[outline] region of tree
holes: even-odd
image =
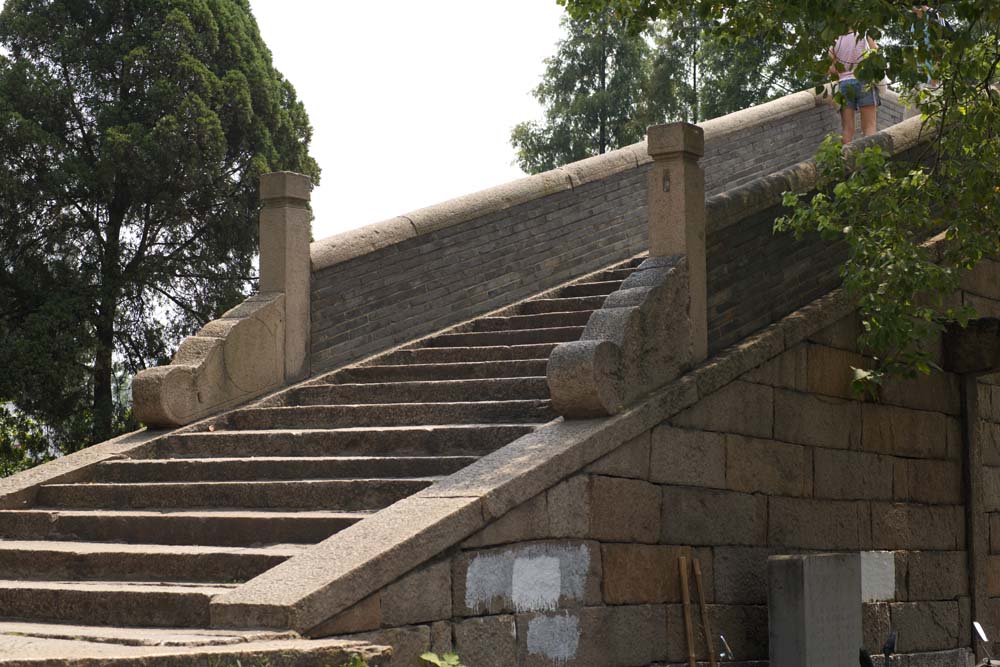
[[[128,415],[120,405],[116,415],[116,382],[152,362],[164,361],[173,342],[241,298],[253,280],[252,262],[257,246],[257,175],[274,170],[294,170],[318,178],[319,169],[308,153],[311,127],[292,86],[275,70],[246,0],[8,0],[0,16],[0,43],[9,55],[0,55],[0,355],[0,397],[45,424],[54,441],[65,450],[110,437]]]
[[[517,164],[527,173],[536,173],[640,141],[649,125],[675,120],[697,121],[726,114],[801,88],[806,84],[794,79],[771,54],[759,46],[734,53],[719,43],[711,26],[693,11],[672,11],[638,31],[609,9],[573,18],[565,18],[562,25],[568,36],[557,45],[557,53],[546,61],[545,75],[533,93],[545,110],[545,123],[523,122],[513,129],[510,141],[517,151]]]
[[[560,0],[576,19],[610,11],[637,30],[665,13],[691,9],[717,29],[734,51],[759,42],[782,54],[781,64],[818,84],[829,82],[827,50],[837,36],[853,30],[881,39],[883,48],[869,54],[856,70],[859,80],[878,81],[887,75],[904,91],[904,100],[920,107],[931,142],[924,159],[910,164],[889,161],[876,147],[857,155],[844,154],[836,138],[825,143],[817,157],[822,178],[815,196],[787,195],[784,202],[793,210],[776,228],[800,233],[816,229],[828,236],[845,238],[852,252],[842,271],[846,286],[858,297],[864,330],[861,343],[875,357],[876,367],[858,376],[870,390],[887,373],[927,373],[934,367],[924,342],[950,322],[962,323],[973,314],[967,309],[949,307],[944,297],[957,288],[961,272],[971,268],[985,255],[1000,255],[1000,75],[1000,5],[992,0],[960,0],[947,6],[947,25],[916,15],[910,3],[890,2],[759,0]],[[943,231],[947,240],[940,258],[925,243],[929,236]],[[928,79],[942,82],[936,91],[923,88]]]
[[[562,25],[568,36],[557,44],[557,53],[545,61],[546,69],[542,81],[533,94],[544,107],[546,122],[542,125],[532,122],[519,123],[512,131],[511,142],[517,152],[517,163],[527,173],[537,173],[638,141],[644,135],[645,127],[640,117],[640,102],[649,48],[642,35],[629,35],[623,24],[606,11],[584,20],[563,19]]]

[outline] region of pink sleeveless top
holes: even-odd
[[[834,55],[844,66],[844,71],[839,74],[841,81],[854,78],[854,66],[858,64],[862,59],[863,55],[867,50],[867,39],[863,36],[858,36],[856,33],[852,32],[838,38],[833,48]]]

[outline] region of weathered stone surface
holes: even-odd
[[[725,435],[716,432],[681,429],[664,425],[653,428],[650,462],[650,480],[659,483],[720,488],[726,488],[726,464]]]
[[[559,343],[548,359],[547,374],[553,408],[567,418],[601,417],[619,413],[642,396],[674,379],[692,364],[691,321],[684,315],[689,311],[688,268],[683,258],[675,266],[646,266],[656,258],[650,258],[623,282],[619,290],[608,297],[602,309],[593,312],[579,341]]]
[[[965,551],[907,551],[897,553],[897,564],[901,558],[905,559],[907,596],[906,601],[952,600],[969,594],[968,580],[967,555]]]
[[[519,660],[516,664],[528,667],[548,667],[558,664],[600,665],[610,667],[626,667],[650,664],[667,656],[664,606],[630,606],[596,607],[552,613],[517,615],[517,633]]]
[[[431,622],[446,619],[452,617],[451,574],[451,563],[448,559],[423,566],[386,587],[381,593],[382,621],[384,626],[397,626]]]
[[[601,541],[613,541],[653,543],[658,542],[661,494],[660,487],[642,481],[598,476],[594,476],[591,483],[590,520],[590,536]]]
[[[962,470],[958,461],[944,461],[924,459],[907,459],[895,458],[894,463],[894,496],[896,500],[935,504],[959,504],[963,502],[962,493]]]
[[[778,325],[772,325],[746,339],[731,346],[696,369],[690,375],[696,379],[700,395],[705,396],[718,390],[727,384],[751,372],[765,363],[779,356],[784,349],[784,339],[783,332]]]
[[[682,555],[690,559],[692,555],[691,547],[679,547],[655,545],[623,544],[606,544],[601,546],[602,554],[603,576],[602,587],[604,602],[608,604],[647,604],[682,601],[677,558]],[[705,590],[711,590],[711,581],[707,579],[704,564],[702,570]],[[692,579],[693,591],[693,574],[689,573]]]
[[[135,376],[132,386],[135,415],[143,424],[156,427],[170,427],[188,424],[208,414],[260,395],[281,385],[285,379],[285,296],[279,292],[251,296],[243,303],[207,325],[197,334],[184,339],[170,365],[146,369]]]
[[[944,361],[944,369],[957,374],[968,373],[984,373],[995,372],[1000,366],[1000,318],[1000,309],[987,299],[968,297],[966,301],[972,304],[981,318],[969,321],[966,327],[949,326],[943,337]]]
[[[883,646],[891,631],[890,610],[889,602],[875,602],[873,603],[864,603],[862,608],[863,626],[863,645],[873,656],[880,654]]]
[[[544,538],[550,536],[547,502],[547,493],[543,492],[509,511],[474,534],[461,544],[463,548],[483,547]]]
[[[728,434],[725,438],[726,446],[726,487],[735,491],[792,496],[811,496],[813,491],[813,466],[811,449],[804,447],[772,440],[764,440]]]
[[[858,403],[841,399],[777,389],[774,394],[774,438],[783,441],[820,447],[845,449],[856,448],[861,438],[861,407]]]
[[[486,667],[509,667],[517,664],[517,633],[515,617],[507,615],[502,615],[468,619],[454,623],[455,649],[465,664]]]
[[[315,628],[312,637],[331,637],[376,630],[382,626],[381,593],[376,593],[369,596]]]
[[[774,390],[770,387],[741,381],[736,381],[727,385],[718,391],[703,398],[695,405],[674,417],[671,421],[673,425],[687,428],[734,433],[758,437],[772,437],[773,399]]]
[[[879,395],[882,402],[913,409],[940,412],[958,416],[961,410],[960,399],[959,376],[951,373],[935,372],[927,376],[920,376],[916,378],[888,378],[880,388]]]
[[[882,499],[889,500],[893,498],[894,458],[873,453],[817,448],[813,450],[815,470],[815,496],[819,498],[840,499]]]
[[[826,549],[842,551],[865,549],[871,547],[871,527],[868,503],[860,501],[817,500],[770,497],[768,507],[768,544],[772,546],[785,546],[800,549]]]
[[[924,506],[899,503],[895,504],[872,502],[871,507],[871,532],[873,548],[895,550],[901,549],[912,550],[955,550],[963,547],[965,539],[965,523],[962,508],[958,506]]]
[[[585,472],[603,475],[639,479],[648,479],[650,466],[650,433],[646,432],[621,446],[589,466]]]
[[[463,616],[534,611],[581,606],[585,604],[600,604],[601,554],[599,546],[593,542],[534,542],[491,550],[464,552],[454,561],[454,609],[456,615]]]
[[[983,457],[983,462],[988,465],[996,466],[1000,466],[1000,424],[979,420],[975,426],[976,436],[981,444]]]
[[[546,491],[546,513],[548,525],[547,532],[552,538],[565,537],[586,537],[590,531],[592,499],[592,477],[585,475],[575,475]]]
[[[890,605],[892,626],[898,632],[901,639],[899,650],[908,652],[939,651],[958,647],[959,633],[959,610],[957,601],[936,601],[932,602],[918,602],[894,603]]]
[[[389,663],[390,667],[426,667],[426,663],[420,660],[419,656],[430,649],[430,628],[426,626],[413,626],[404,628],[391,628],[379,630],[374,632],[352,635],[346,638],[375,643],[392,647],[392,657]]]
[[[913,410],[888,405],[864,404],[862,408],[863,430],[861,447],[867,451],[919,457],[944,459],[948,457],[948,440],[949,418],[942,413]]]
[[[762,605],[767,603],[767,558],[778,553],[775,549],[764,547],[730,547],[718,546],[714,550],[715,599],[717,603]]]
[[[441,621],[430,624],[430,639],[431,651],[439,655],[454,651],[454,645],[452,627],[452,623],[448,621]]]
[[[1000,300],[1000,262],[984,258],[976,264],[974,268],[961,274],[960,281],[961,289],[992,299]]]
[[[851,400],[856,398],[850,386],[854,376],[854,368],[868,368],[872,364],[869,360],[857,353],[824,345],[808,344],[807,349],[807,392],[821,394]]]
[[[708,490],[667,486],[663,490],[662,537],[664,543],[675,544],[727,545],[765,545],[767,537],[767,500],[764,496],[725,491]]]
[[[828,326],[809,335],[808,340],[823,345],[857,353],[858,339],[862,331],[860,320],[856,312],[852,312]]]
[[[862,602],[895,601],[899,599],[897,592],[897,583],[899,579],[896,573],[896,553],[889,551],[863,551],[859,553],[861,558],[862,596]]]
[[[805,391],[808,383],[808,346],[804,344],[799,344],[744,375],[742,379],[750,382],[799,391]]]

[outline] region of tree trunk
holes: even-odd
[[[606,111],[607,99],[606,94],[607,60],[608,56],[607,39],[607,18],[605,18],[602,27],[602,55],[600,67],[600,87],[602,103],[599,109],[599,154],[604,154],[607,149],[607,116]]]
[[[96,345],[93,378],[93,417],[92,436],[95,443],[104,441],[112,437],[114,408],[113,391],[114,314],[116,309],[114,304],[101,303],[96,324]]]

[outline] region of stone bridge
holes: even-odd
[[[877,650],[890,623],[900,634],[901,665],[966,665],[973,615],[994,630],[1000,623],[1000,546],[989,532],[1000,511],[1000,383],[985,367],[889,384],[876,403],[850,394],[851,366],[863,366],[853,302],[837,288],[845,248],[813,237],[799,241],[770,232],[785,190],[809,191],[817,182],[812,153],[840,121],[827,99],[806,91],[695,126],[651,127],[649,141],[309,244],[309,181],[293,173],[261,178],[261,291],[182,343],[171,365],[140,372],[133,384],[136,412],[149,427],[0,481],[0,647],[10,647],[1,664],[223,664],[340,665],[349,653],[364,653],[373,665],[416,666],[420,652],[457,650],[470,667],[567,665],[633,667],[687,663],[677,558],[697,558],[703,571],[708,620],[744,665],[767,659],[766,559],[771,554],[822,551],[887,552],[875,561],[890,582],[865,600],[865,644]],[[875,142],[899,160],[919,160],[928,143],[919,122],[888,95]],[[954,296],[989,316],[1000,313],[999,266],[985,260]]]

